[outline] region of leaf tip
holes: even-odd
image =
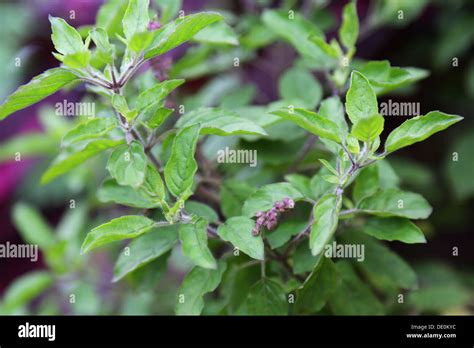
[[[87,253],[91,250],[91,244],[88,240],[88,236],[90,235],[87,235],[81,247],[80,253],[81,255],[85,255]]]
[[[120,275],[116,275],[114,274],[112,279],[111,282],[111,283],[115,283],[122,279],[122,276]]]
[[[40,183],[41,185],[45,185],[49,183],[52,179],[50,176],[48,171],[46,172],[42,175],[40,179]]]

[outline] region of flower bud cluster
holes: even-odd
[[[153,20],[149,22],[148,26],[148,30],[150,31],[154,31],[161,28],[161,24],[157,21]]]
[[[252,231],[252,235],[256,236],[259,235],[263,227],[270,231],[274,229],[278,223],[278,218],[280,214],[290,209],[294,208],[295,202],[291,198],[287,197],[280,201],[275,202],[272,208],[266,212],[260,211],[255,214],[256,220],[256,224]]]

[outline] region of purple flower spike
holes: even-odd
[[[283,202],[285,206],[285,208],[290,209],[294,208],[295,203],[294,202],[291,198],[285,197],[287,198],[284,198]]]
[[[277,212],[273,210],[271,210],[267,212],[266,217],[268,219],[275,219],[277,216]]]
[[[272,230],[275,226],[276,225],[276,221],[272,220],[268,221],[267,221],[265,226],[268,230]]]
[[[279,201],[274,204],[274,208],[276,208],[279,212],[283,212],[285,210],[285,206],[284,202],[280,201]]]
[[[255,227],[252,230],[252,235],[256,236],[260,234],[262,227],[266,228],[269,231],[273,230],[278,224],[278,220],[279,214],[285,212],[286,210],[294,208],[295,203],[290,197],[285,197],[282,201],[278,201],[274,203],[273,207],[267,211],[259,211],[255,213],[256,221]]]
[[[161,28],[161,24],[159,22],[155,21],[150,21],[148,25],[148,30],[150,31],[154,31]]]

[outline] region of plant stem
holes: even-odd
[[[240,270],[244,268],[252,266],[257,265],[262,262],[258,260],[253,260],[246,262],[241,264],[241,265],[238,266],[238,270]]]
[[[145,59],[143,58],[138,58],[140,59],[135,59],[133,63],[128,68],[121,77],[118,82],[118,85],[122,88],[138,70],[145,61]]]
[[[354,209],[350,209],[342,211],[339,214],[339,216],[343,216],[348,215],[359,212],[359,209],[353,208]]]
[[[343,144],[341,144],[341,145],[343,149],[347,155],[349,159],[350,160],[352,165],[355,165],[355,163],[354,159],[352,155],[345,145]]]
[[[111,89],[112,87],[112,85],[108,84],[107,85],[102,83],[100,81],[85,77],[81,77],[80,79],[84,81],[97,86],[102,87],[106,89]]]
[[[208,236],[209,236],[213,238],[219,238],[219,236],[218,236],[216,228],[209,225],[207,226],[207,230]]]

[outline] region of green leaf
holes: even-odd
[[[67,22],[60,18],[49,16],[49,20],[51,24],[52,32],[51,36],[55,49],[60,53],[64,55],[68,55],[78,53],[86,50],[80,34],[71,26]]]
[[[321,162],[327,170],[333,174],[337,177],[339,176],[339,174],[333,166],[326,160],[321,158],[320,160],[319,158],[319,162]]]
[[[337,125],[341,133],[343,139],[348,131],[348,126],[345,117],[344,107],[340,100],[340,98],[336,96],[332,96],[327,98],[322,101],[320,106],[319,113],[322,116],[333,122]]]
[[[288,315],[288,300],[287,302],[285,291],[279,283],[267,278],[264,278],[260,280],[250,289],[246,303],[249,315]]]
[[[211,269],[217,269],[217,264],[211,252],[208,247],[207,236],[207,221],[200,219],[195,223],[181,224],[179,230],[179,238],[182,244],[183,254],[191,259],[199,267]]]
[[[175,77],[179,77],[189,79],[194,79],[208,75],[213,75],[227,71],[229,67],[233,66],[235,57],[239,57],[241,64],[249,61],[254,57],[254,53],[241,47],[237,47],[227,50],[215,50],[208,46],[201,45],[199,46],[194,46],[187,50],[186,54],[174,64],[170,72],[170,76]],[[213,99],[222,94],[223,90],[219,90],[217,95],[207,95],[208,90],[203,89],[198,95],[198,98],[208,97]],[[210,104],[198,102],[199,106],[210,106]],[[222,77],[218,80],[230,82],[227,77],[223,80]]]
[[[311,196],[310,179],[310,178],[300,174],[289,174],[284,177],[284,179],[290,183],[293,187],[300,191],[301,194],[306,197]]]
[[[0,121],[16,111],[23,109],[53,94],[73,81],[79,78],[71,72],[62,68],[53,68],[35,77],[27,84],[21,86],[0,105]]]
[[[353,192],[353,198],[356,203],[360,202],[364,198],[372,195],[378,191],[380,187],[379,168],[376,164],[362,169],[358,175],[355,181]]]
[[[221,208],[223,213],[226,218],[229,218],[233,216],[238,216],[242,215],[242,207],[246,199],[255,191],[254,187],[245,182],[234,180],[227,180],[223,182],[220,190]]]
[[[397,287],[397,288],[410,289],[417,287],[417,276],[413,270],[403,259],[386,247],[379,241],[361,233],[357,233],[351,231],[342,235],[342,241],[351,245],[358,244],[364,246],[364,261],[355,263],[372,281],[372,283],[380,288],[390,285]]]
[[[41,183],[46,184],[58,176],[67,172],[76,167],[90,158],[106,150],[123,144],[124,140],[118,140],[100,139],[88,143],[82,150],[74,151],[71,153],[64,153],[58,156],[41,178]]]
[[[174,109],[169,109],[164,107],[160,107],[158,102],[157,104],[148,106],[142,115],[141,120],[145,126],[149,129],[156,129],[161,126],[166,119],[174,112]]]
[[[184,128],[192,125],[201,124],[201,134],[211,134],[225,136],[232,135],[247,134],[268,135],[261,127],[250,120],[240,117],[234,112],[216,108],[199,108],[188,113],[179,118],[176,124],[177,128]]]
[[[379,172],[380,184],[381,188],[385,189],[390,188],[395,188],[399,187],[400,181],[400,179],[388,161],[389,160],[383,159],[385,160],[380,160],[375,163],[378,168]]]
[[[401,28],[406,26],[419,16],[421,12],[425,9],[428,2],[427,0],[417,1],[393,0],[395,1],[384,2],[379,4],[375,9],[374,15],[378,16],[377,17],[377,22],[385,26],[390,27]],[[398,11],[403,11],[403,20],[400,20],[397,14],[401,12]]]
[[[322,178],[324,180],[328,182],[328,183],[335,184],[337,185],[339,182],[339,176],[333,175],[323,175]]]
[[[342,44],[349,50],[353,50],[357,41],[358,36],[359,32],[359,23],[358,19],[356,6],[355,2],[350,2],[344,7],[343,11],[342,20],[342,24],[339,31],[339,37]]]
[[[266,26],[270,28],[274,32],[292,44],[298,52],[300,54],[305,57],[317,62],[322,67],[329,65],[333,65],[333,62],[327,62],[327,56],[320,47],[309,40],[309,36],[317,36],[324,37],[323,32],[310,21],[300,14],[296,13],[290,19],[288,12],[284,10],[265,10],[263,14],[262,19]]]
[[[292,257],[293,263],[293,274],[304,274],[308,272],[312,272],[319,262],[323,256],[323,253],[321,253],[316,257],[312,255],[307,242],[301,242],[296,248],[294,252]]]
[[[391,66],[389,60],[383,60],[381,61],[369,61],[360,66],[361,71],[371,82],[372,86],[382,93],[384,93],[392,89],[405,86],[429,75],[429,71],[413,67],[397,67]],[[359,67],[358,63],[355,64]]]
[[[24,241],[30,244],[38,245],[43,250],[51,249],[56,243],[56,239],[52,229],[36,209],[29,205],[22,203],[16,203],[13,208],[13,222],[20,233]]]
[[[199,42],[206,44],[235,45],[233,46],[239,45],[238,37],[233,30],[229,25],[222,21],[214,23],[204,28],[200,31],[194,36],[193,40]]]
[[[440,312],[459,308],[468,304],[472,296],[471,291],[459,285],[454,285],[447,283],[449,284],[441,284],[423,288],[413,291],[408,294],[408,303],[416,308],[417,310],[429,313],[436,312]]]
[[[298,288],[296,296],[295,310],[299,313],[304,314],[314,314],[322,309],[339,284],[338,274],[335,264],[330,259],[322,258],[318,263],[315,269],[311,273],[302,285]]]
[[[357,121],[353,126],[351,132],[352,135],[359,140],[365,142],[371,142],[375,140],[382,132],[384,127],[384,117],[379,114],[375,114],[368,117],[363,118]]]
[[[155,0],[156,3],[160,11],[159,10],[160,16],[160,22],[163,23],[167,23],[175,17],[180,9],[182,5],[182,1],[180,0]]]
[[[392,218],[372,218],[367,221],[363,228],[364,232],[380,240],[394,241],[398,241],[409,244],[418,243],[426,243],[426,239],[422,231],[413,223],[409,220],[404,218],[390,217]]]
[[[341,143],[340,132],[338,127],[335,123],[320,115],[314,112],[299,108],[295,108],[294,110],[283,109],[271,112],[273,114],[293,122],[304,129],[318,136],[332,140],[338,143]]]
[[[52,137],[45,136],[43,133],[28,133],[23,135],[19,135],[0,144],[0,162],[14,159],[17,153],[20,153],[23,158],[42,155],[49,155],[57,150],[57,140]]]
[[[34,271],[20,277],[15,280],[7,289],[5,293],[1,309],[3,313],[1,314],[13,314],[14,311],[28,304],[28,302],[37,297],[53,284],[53,278],[50,273],[42,271]]]
[[[152,32],[147,31],[143,32],[136,32],[131,38],[129,42],[129,49],[134,52],[138,53],[147,49],[151,44],[154,38],[154,33]]]
[[[329,303],[332,312],[337,315],[380,315],[384,313],[384,309],[383,306],[371,290],[358,276],[352,267],[349,261],[343,261],[336,262],[336,268],[342,280],[335,292],[331,297]]]
[[[97,13],[96,20],[97,27],[105,29],[110,37],[113,38],[117,34],[122,35],[122,20],[126,10],[128,6],[129,0],[109,0],[101,7]]]
[[[285,244],[290,240],[292,236],[296,235],[300,232],[303,231],[306,226],[307,222],[298,221],[294,221],[288,220],[290,221],[284,221],[278,224],[278,226],[271,233],[267,235],[267,240],[273,250],[280,247]]]
[[[125,97],[119,94],[114,94],[111,99],[112,105],[117,112],[121,115],[125,117],[130,124],[135,118],[138,114],[138,110],[130,110],[130,109],[126,100]]]
[[[148,12],[149,4],[149,0],[129,0],[128,6],[126,10],[122,21],[123,25],[123,31],[127,40],[131,41],[130,40],[134,34],[138,32],[142,32],[146,31],[149,21],[149,16]]]
[[[157,170],[155,166],[148,164],[144,180],[139,190],[140,193],[144,193],[146,196],[151,198],[152,200],[161,202],[165,200],[165,189],[163,181],[160,174]]]
[[[99,293],[98,292],[95,285],[88,282],[82,282],[74,278],[69,284],[68,291],[74,295],[76,301],[71,304],[71,315],[81,315],[85,316],[100,315],[103,303]]]
[[[327,43],[324,37],[317,35],[310,35],[308,39],[317,46],[321,49],[321,51],[325,53],[328,57],[333,58],[338,58],[341,53],[340,50],[336,49],[334,46]]]
[[[122,251],[114,267],[114,276],[113,281],[115,282],[121,279],[128,274],[137,270],[138,270],[171,250],[178,241],[178,226],[175,225],[156,228],[144,235],[137,238],[130,243],[127,250]]]
[[[335,189],[337,185],[332,184],[323,179],[324,177],[330,173],[328,169],[325,166],[318,171],[318,173],[311,178],[310,185],[312,196],[313,197],[317,199],[326,194],[331,192]]]
[[[167,252],[141,267],[126,275],[125,279],[131,284],[134,289],[139,292],[145,292],[150,289],[155,288],[166,275],[168,266],[168,260],[170,257],[172,250]],[[148,234],[143,236],[144,237],[148,236]]]
[[[221,295],[227,303],[226,305],[225,312],[231,314],[239,314],[244,304],[251,287],[261,279],[261,272],[260,265],[255,265],[247,267],[241,267],[243,263],[233,262],[229,262],[228,270],[224,275],[220,288]],[[239,261],[237,257],[232,260]]]
[[[310,109],[314,109],[319,103],[323,94],[322,87],[309,70],[299,67],[293,67],[288,69],[279,80],[278,85],[280,97],[286,101],[296,104],[295,106],[304,107]]]
[[[128,216],[124,216],[114,219],[91,230],[86,237],[81,248],[81,254],[84,254],[96,248],[112,242],[127,239],[135,238],[151,230],[157,224],[152,220],[143,216],[138,216],[130,215]]]
[[[185,210],[189,213],[197,216],[202,218],[211,223],[216,223],[219,221],[219,217],[216,212],[212,208],[207,205],[206,204],[195,201],[187,201],[185,204]]]
[[[254,259],[263,260],[264,258],[264,245],[261,236],[253,236],[251,232],[255,225],[255,221],[243,216],[229,218],[223,225],[220,225],[217,231],[218,234],[223,240],[228,241],[241,251]]]
[[[137,99],[135,107],[136,109],[143,110],[161,101],[165,98],[175,89],[183,84],[186,81],[182,79],[177,79],[175,80],[167,80],[157,84],[154,86],[140,93]]]
[[[181,315],[199,315],[202,311],[204,307],[204,303],[203,296],[206,294],[215,290],[221,282],[222,276],[226,269],[226,263],[219,260],[217,270],[204,269],[196,266],[187,274],[178,291],[178,296],[175,309],[176,314]]]
[[[195,174],[197,170],[197,164],[194,158],[197,142],[199,137],[200,125],[198,124],[180,130],[174,140],[170,157],[164,169],[164,174],[166,183],[169,190],[175,197],[188,197],[192,193],[191,189],[193,184]]]
[[[395,216],[404,217],[411,219],[425,219],[432,213],[432,208],[426,200],[420,195],[415,193],[402,191],[395,189],[389,189],[376,192],[375,194],[362,200],[358,206],[359,209],[367,213],[383,217]]]
[[[89,35],[96,46],[97,50],[96,51],[96,56],[101,62],[105,64],[109,64],[113,62],[114,56],[114,47],[110,44],[108,35],[106,30],[99,28],[93,28],[89,33]]]
[[[91,52],[87,50],[83,51],[65,55],[62,59],[62,62],[66,65],[74,69],[83,69],[87,67],[90,61],[91,57]]]
[[[99,138],[105,135],[117,126],[116,118],[95,118],[79,124],[67,132],[64,136],[62,140],[62,147],[66,146],[85,140],[94,139]]]
[[[177,19],[173,22],[167,24],[155,32],[156,36],[151,48],[145,54],[145,59],[150,59],[158,55],[160,55],[178,46],[194,37],[198,32],[207,26],[215,22],[222,20],[223,18],[221,14],[213,12],[203,12],[194,14]]]
[[[463,119],[461,116],[447,114],[437,111],[432,111],[425,115],[412,118],[406,121],[401,125],[390,133],[385,144],[385,151],[389,153],[399,149],[424,140],[434,134],[447,128]]]
[[[251,49],[257,49],[268,45],[272,43],[276,40],[276,34],[269,28],[256,18],[254,21],[245,33],[243,33],[240,39],[241,46]]]
[[[136,189],[142,184],[145,178],[147,163],[146,156],[142,145],[138,141],[134,141],[128,145],[123,145],[115,149],[112,153],[107,164],[107,168],[111,176],[116,180],[119,185],[127,185]]]
[[[407,67],[408,68],[395,67],[391,67],[389,61],[385,60],[386,61],[370,61],[361,66],[359,71],[369,80],[372,87],[377,94],[378,95],[384,94],[398,88],[408,86],[428,76],[429,72],[423,69]]]
[[[267,185],[260,188],[255,192],[246,200],[242,209],[243,216],[253,217],[257,211],[266,211],[272,208],[275,202],[280,201],[287,197],[297,201],[303,199],[302,194],[289,183],[276,183]]]
[[[67,210],[63,215],[60,221],[56,226],[56,235],[59,241],[69,240],[69,245],[68,249],[76,256],[78,251],[78,237],[83,231],[88,220],[89,207],[87,203],[76,204],[76,208]],[[61,261],[64,262],[64,259]]]
[[[311,227],[310,240],[310,247],[312,255],[316,256],[322,252],[326,244],[330,242],[337,227],[338,223],[338,216],[341,205],[341,200],[334,194],[327,194],[321,198],[313,208],[313,217],[314,221]]]
[[[255,98],[257,90],[254,84],[247,84],[234,90],[232,94],[228,94],[223,96],[220,100],[219,108],[227,109],[231,109],[238,110],[237,113],[242,115],[242,109],[251,108],[253,106],[249,106]],[[252,118],[250,117],[245,117],[249,114],[244,114],[244,118]],[[254,122],[258,123],[255,119]]]
[[[349,89],[346,95],[346,111],[353,124],[355,124],[362,119],[378,114],[378,105],[375,93],[366,77],[359,72],[353,71],[351,75],[351,81]]]
[[[358,155],[360,152],[360,146],[359,142],[355,137],[350,134],[349,134],[346,140],[347,149],[353,154],[354,154]],[[375,153],[375,150],[374,151]]]
[[[148,209],[156,208],[160,204],[145,196],[140,195],[136,190],[129,186],[124,186],[117,184],[116,180],[110,179],[106,179],[99,188],[97,192],[97,197],[99,201],[105,203],[112,202],[123,205],[137,208]]]

